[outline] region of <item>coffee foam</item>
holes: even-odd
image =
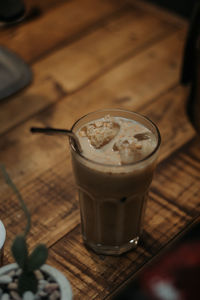
[[[121,117],[110,117],[109,115],[102,118],[87,123],[79,129],[76,133],[79,139],[83,152],[83,156],[95,162],[110,165],[119,166],[134,163],[143,159],[149,155],[155,148],[157,143],[155,135],[150,130],[140,123],[132,120]]]

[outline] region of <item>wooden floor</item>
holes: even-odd
[[[34,7],[36,13],[19,25],[2,29],[0,33],[0,43],[19,54],[31,66],[34,73],[34,80],[30,86],[19,93],[0,102],[0,161],[5,164],[9,173],[21,192],[32,214],[32,229],[28,240],[31,249],[38,242],[46,243],[49,248],[49,264],[56,267],[64,273],[71,283],[75,299],[106,299],[153,257],[175,236],[189,224],[200,212],[200,143],[186,116],[185,107],[186,92],[179,84],[180,71],[187,28],[187,22],[177,17],[148,5],[140,0],[125,1],[105,0],[53,0],[49,1],[29,0],[27,4],[29,8]],[[62,138],[37,135],[31,135],[28,129],[32,126],[46,126],[70,128],[75,120],[88,112],[107,107],[115,107],[137,111],[151,118],[159,127],[162,137],[162,144],[159,163],[151,188],[145,223],[145,228],[142,241],[136,250],[119,257],[110,257],[100,256],[85,248],[81,238],[79,208],[71,167],[68,141]],[[0,206],[1,220],[5,223],[7,230],[7,242],[5,250],[5,263],[13,261],[9,248],[14,236],[24,228],[24,217],[16,198],[0,177]]]

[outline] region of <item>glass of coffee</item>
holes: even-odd
[[[135,247],[138,243],[142,231],[144,215],[149,187],[153,176],[161,140],[159,131],[156,125],[152,123],[149,119],[137,113],[118,109],[105,109],[99,111],[93,112],[86,115],[81,118],[73,125],[72,130],[78,138],[81,146],[82,151],[78,152],[72,141],[70,141],[71,149],[72,164],[80,202],[81,223],[83,239],[86,245],[93,249],[96,253],[111,255],[119,255]]]

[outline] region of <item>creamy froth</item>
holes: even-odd
[[[155,135],[147,128],[143,125],[133,120],[121,117],[107,116],[90,122],[81,127],[76,133],[78,137],[85,157],[96,162],[113,165],[124,165],[136,162],[148,156],[155,148],[157,143]]]

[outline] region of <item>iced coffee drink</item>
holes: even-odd
[[[78,138],[82,149],[80,154],[71,142],[72,163],[79,196],[83,239],[87,246],[91,247],[96,253],[117,255],[127,251],[136,246],[141,235],[144,213],[147,199],[148,189],[152,179],[159,147],[160,143],[160,135],[158,129],[150,120],[136,113],[115,109],[111,110],[103,110],[88,114],[77,121],[74,125],[72,129]]]

